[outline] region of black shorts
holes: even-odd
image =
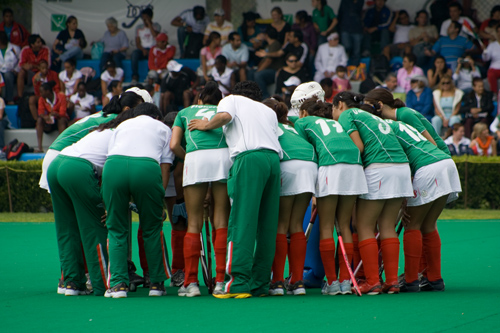
[[[47,124],[44,120],[43,128],[43,132],[48,134],[49,133],[54,132],[52,131],[58,130],[57,121],[56,119],[53,124]]]

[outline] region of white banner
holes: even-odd
[[[65,28],[65,18],[73,14],[78,20],[78,27],[84,34],[89,45],[86,49],[86,53],[90,53],[90,42],[99,40],[106,30],[105,20],[110,17],[114,17],[119,22],[119,28],[125,31],[130,41],[129,53],[135,49],[135,29],[137,25],[141,24],[140,11],[150,5],[154,13],[153,22],[158,22],[162,28],[162,32],[166,32],[169,37],[169,43],[178,47],[177,38],[177,29],[169,23],[184,10],[191,9],[196,5],[206,6],[204,1],[194,0],[172,1],[148,0],[58,0],[33,0],[32,13],[32,32],[41,35],[49,46],[51,47],[59,31]]]

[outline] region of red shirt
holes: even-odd
[[[13,23],[11,32],[10,37],[10,42],[22,48],[23,47],[28,45],[28,38],[30,34],[28,30],[25,27],[18,23],[14,21]],[[1,21],[0,26],[0,31],[5,31],[5,23]]]
[[[62,117],[69,118],[66,111],[67,104],[66,97],[63,93],[59,92],[54,94],[54,101],[53,105],[43,98],[39,98],[38,103],[38,115],[40,116],[49,114],[52,112],[56,112]]]
[[[174,58],[176,50],[176,47],[172,45],[167,45],[166,49],[164,50],[159,49],[157,46],[152,47],[149,52],[148,64],[149,70],[161,70],[165,69],[168,62]]]
[[[36,96],[40,96],[39,89],[42,84],[46,82],[53,81],[55,81],[56,85],[54,86],[53,90],[56,94],[60,92],[60,83],[57,72],[50,70],[49,70],[46,77],[41,79],[40,81],[35,81],[35,75],[32,80],[35,93]]]
[[[34,68],[32,70],[34,73],[38,72],[38,68],[36,68],[39,64],[41,60],[46,60],[49,65],[51,64],[50,59],[50,50],[46,45],[42,46],[37,55],[35,55],[31,48],[28,46],[23,47],[21,51],[20,56],[19,66],[21,67],[25,64],[33,64]]]

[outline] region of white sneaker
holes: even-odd
[[[224,294],[224,282],[216,282],[216,285],[212,293],[214,295],[220,295]]]
[[[180,270],[178,270],[174,273],[173,273],[170,279],[170,287],[181,287],[184,283],[185,276],[184,271]]]
[[[104,296],[108,298],[127,298],[128,288],[126,284],[122,282],[106,291]]]
[[[341,293],[340,289],[340,285],[338,281],[336,280],[337,281],[333,281],[330,285],[326,282],[323,287],[322,290],[322,294],[325,295],[336,295]]]
[[[303,281],[298,281],[292,285],[288,285],[287,290],[287,295],[306,295],[305,285],[304,285]]]
[[[79,289],[78,288],[76,284],[70,281],[66,283],[65,294],[65,296],[73,296],[84,295],[88,295],[92,292],[86,289],[86,288],[81,290]]]
[[[57,293],[60,294],[65,295],[66,291],[65,285],[63,280],[61,279],[60,279],[58,284]]]
[[[269,292],[269,295],[274,296],[283,296],[284,294],[284,285],[282,281],[278,281],[274,283],[271,283],[270,286],[268,294]]]
[[[149,296],[165,296],[167,293],[163,282],[161,283],[152,283],[150,287]]]
[[[352,294],[351,283],[351,281],[349,280],[344,280],[344,281],[340,283],[340,292],[342,295],[351,294]]]
[[[190,283],[187,287],[181,286],[178,291],[178,296],[183,296],[190,297],[201,296],[201,295],[198,284],[196,283]]]

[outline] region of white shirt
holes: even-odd
[[[101,80],[107,83],[105,84],[108,85],[109,85],[110,82],[114,80],[118,80],[119,81],[123,78],[124,72],[122,68],[118,67],[116,67],[116,74],[115,76],[111,76],[109,72],[106,69],[101,75]]]
[[[233,72],[233,70],[227,67],[222,75],[221,76],[215,67],[213,68],[212,69],[211,74],[213,77],[215,81],[219,81],[224,85],[228,87],[230,87],[231,83],[231,76]],[[230,93],[224,86],[220,85],[219,86],[220,90],[224,96],[228,95]]]
[[[59,80],[64,83],[65,87],[65,95],[68,96],[72,95],[74,91],[76,81],[82,78],[82,74],[79,70],[75,69],[71,78],[68,77],[67,72],[66,70],[63,71],[59,73]]]
[[[412,25],[404,25],[396,24],[396,30],[394,34],[393,43],[394,44],[405,43],[409,42],[409,34],[410,30],[415,27]]]
[[[440,36],[448,36],[448,31],[447,33],[448,28],[451,23],[451,18],[444,21],[441,26],[440,32]],[[462,26],[464,21],[467,20],[470,25],[473,29],[475,28],[475,24],[473,23],[471,19],[467,18],[468,17],[461,16],[458,21]],[[468,34],[464,32],[464,28],[463,26],[459,34],[459,35],[463,37],[468,38],[469,36]]]
[[[278,139],[278,123],[276,114],[273,110],[261,103],[252,100],[246,97],[237,95],[230,95],[220,101],[217,108],[217,112],[228,112],[231,116],[231,121],[223,127],[224,132],[228,146],[231,160],[234,161],[235,157],[246,151],[267,149],[278,152],[281,160],[283,154]]]
[[[160,121],[147,116],[143,115],[122,122],[116,129],[109,143],[108,156],[119,155],[133,157],[148,157],[155,160],[160,164],[165,163],[173,163],[174,155],[169,146],[171,138],[171,132],[170,128]]]
[[[85,136],[77,142],[63,149],[60,154],[62,155],[80,158],[87,160],[93,164],[96,168],[98,175],[102,175],[102,170],[107,157],[109,141],[113,135],[114,130],[109,129],[102,131],[94,131]]]
[[[454,72],[452,76],[452,77],[456,84],[457,88],[463,90],[467,89],[471,89],[473,85],[472,83],[473,79],[477,77],[481,77],[480,73],[478,68],[476,67],[474,72],[471,70],[465,69],[462,67],[459,72],[459,73]]]
[[[136,37],[139,37],[141,42],[141,46],[148,49],[156,45],[155,37],[152,35],[151,30],[144,25],[145,24],[141,24],[137,26],[136,31]],[[159,33],[161,30],[161,25],[157,22],[153,23],[153,30],[154,30]]]
[[[454,145],[457,152],[459,151],[459,145],[464,145],[469,146],[471,142],[471,140],[465,137],[462,138],[458,144],[458,145],[455,144],[453,140],[453,136],[449,136],[448,138],[444,140],[444,143],[447,145]]]
[[[345,50],[344,46],[340,45],[340,44],[334,47],[330,47],[328,43],[324,43],[319,46],[316,56],[315,62],[316,71],[323,75],[324,71],[335,72],[338,65],[347,66],[348,59]]]
[[[497,41],[490,43],[484,52],[483,51],[482,57],[484,61],[488,61],[491,60],[491,62],[489,68],[492,69],[500,69],[500,45],[498,41]]]
[[[208,36],[211,32],[218,32],[221,36],[221,45],[225,45],[228,41],[228,38],[229,34],[235,30],[232,23],[226,20],[223,23],[222,27],[219,27],[215,21],[208,24],[205,30],[204,35]]]
[[[4,73],[15,70],[18,71],[18,65],[20,58],[20,48],[16,45],[9,43],[8,42],[7,48],[4,57],[0,51],[0,72]]]
[[[93,104],[94,106],[94,97],[91,95],[86,93],[84,97],[79,97],[78,93],[76,93],[70,97],[70,101],[75,105],[74,109],[76,113],[75,117],[77,118],[75,119],[83,118],[89,115],[90,115],[90,109]],[[79,102],[79,105],[76,105],[77,102]]]

